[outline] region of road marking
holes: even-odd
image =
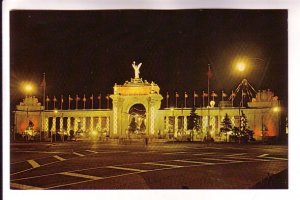
[[[285,158],[273,157],[266,157],[264,158],[269,158],[277,160],[289,160]]]
[[[213,160],[222,161],[226,161],[230,162],[237,161],[235,160],[222,159],[218,158],[203,158],[201,159],[209,160]],[[242,162],[242,161],[241,160],[241,162]]]
[[[82,156],[81,157],[85,155],[75,152],[72,153],[78,156]]]
[[[215,165],[215,163],[204,162],[198,161],[184,160],[175,160],[173,161],[188,163],[202,164],[207,165]]]
[[[28,163],[34,168],[40,167],[40,166],[36,161],[32,160],[27,160]]]
[[[166,153],[161,153],[166,155],[175,154],[184,154],[189,152],[170,152]]]
[[[269,155],[270,154],[264,154],[257,156],[258,157],[265,157]]]
[[[261,158],[257,158],[245,157],[229,157],[232,159],[244,160],[248,161],[246,160],[251,161],[271,161],[266,159]]]
[[[84,178],[94,180],[98,180],[103,178],[101,177],[94,176],[82,174],[69,172],[63,172],[59,174],[70,176]]]
[[[191,154],[194,155],[208,155],[217,154],[215,153],[211,153],[213,152],[209,153],[203,153]]]
[[[28,189],[35,190],[41,190],[45,188],[31,186],[27,185],[20,184],[16,183],[10,183],[10,186],[17,189],[25,189],[30,190]]]
[[[89,150],[85,150],[85,151],[93,153],[99,153],[97,151]]]
[[[56,156],[52,156],[55,158],[61,161],[67,160],[57,155],[54,155]]]
[[[158,152],[156,151],[147,151],[145,152],[132,152],[132,154],[140,154],[153,153]]]
[[[132,168],[119,167],[115,166],[107,166],[106,168],[118,169],[123,170],[130,171],[141,172],[145,172],[148,170],[143,170]]]
[[[224,155],[228,157],[234,156],[238,156],[245,155],[248,153],[236,153],[238,154],[234,154]]]
[[[162,166],[166,166],[168,167],[179,168],[184,166],[177,165],[165,164],[159,163],[149,162],[147,162],[142,164],[146,164],[155,165]]]

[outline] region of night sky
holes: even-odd
[[[94,95],[112,93],[114,83],[122,84],[135,76],[131,65],[133,61],[142,62],[140,77],[149,82],[153,81],[161,87],[161,92],[165,97],[167,90],[171,96],[170,104],[174,104],[174,92],[178,91],[183,102],[183,92],[187,91],[191,95],[195,89],[198,93],[207,90],[207,74],[208,64],[212,65],[213,75],[211,82],[211,90],[217,91],[220,100],[221,89],[228,93],[239,84],[243,78],[247,78],[256,90],[270,88],[286,106],[287,102],[288,63],[287,38],[288,19],[286,10],[123,10],[101,11],[18,11],[10,12],[10,48],[11,99],[13,106],[25,96],[20,92],[19,83],[26,80],[33,81],[38,87],[42,79],[43,72],[46,72],[47,90],[47,95],[59,97],[62,93],[65,97],[69,94],[73,96],[86,94],[87,98],[93,93]],[[233,69],[237,60],[248,60],[249,69],[242,75]],[[42,100],[42,89],[35,94]]]

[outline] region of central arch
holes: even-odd
[[[139,103],[133,105],[129,108],[128,115],[129,113],[128,124],[128,129],[127,127],[128,134],[129,134],[133,137],[138,138],[146,134],[146,120],[147,118],[146,113],[146,109],[144,105]]]

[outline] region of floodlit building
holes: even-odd
[[[192,108],[183,107],[161,108],[161,101],[168,101],[168,96],[164,99],[160,92],[160,88],[156,83],[147,81],[139,77],[139,69],[141,65],[132,64],[135,71],[135,77],[121,85],[115,84],[113,87],[113,94],[107,96],[107,100],[112,102],[112,109],[102,109],[86,108],[85,105],[87,98],[83,97],[84,104],[84,108],[78,108],[77,105],[79,98],[75,97],[76,105],[76,109],[67,109],[49,110],[45,106],[38,102],[38,98],[33,96],[27,96],[16,108],[14,114],[13,139],[20,135],[43,140],[51,140],[54,133],[58,133],[68,136],[80,136],[84,138],[145,138],[143,137],[155,138],[185,140],[188,138],[197,141],[202,141],[207,138],[212,138],[216,141],[229,141],[228,137],[231,133],[225,135],[220,133],[221,124],[226,114],[230,117],[233,126],[240,128],[241,115],[244,113],[247,119],[249,129],[254,130],[254,139],[259,140],[271,137],[278,137],[280,130],[280,106],[278,98],[269,90],[258,91],[247,105],[233,106],[234,94],[231,95],[231,101],[221,101],[216,106],[213,97],[209,106],[196,107],[195,112],[199,117],[197,118],[200,130],[188,130],[188,124]],[[247,85],[251,85],[244,79],[242,84]],[[69,106],[72,99],[69,95]],[[93,95],[89,100],[93,102]],[[242,88],[242,101],[244,93]],[[47,97],[47,106],[49,101]],[[187,98],[186,93],[184,98]]]

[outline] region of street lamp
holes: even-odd
[[[30,82],[22,82],[21,84],[21,88],[22,92],[24,92],[26,96],[29,95],[29,96],[32,95],[33,91],[34,93],[35,88],[34,84]]]

